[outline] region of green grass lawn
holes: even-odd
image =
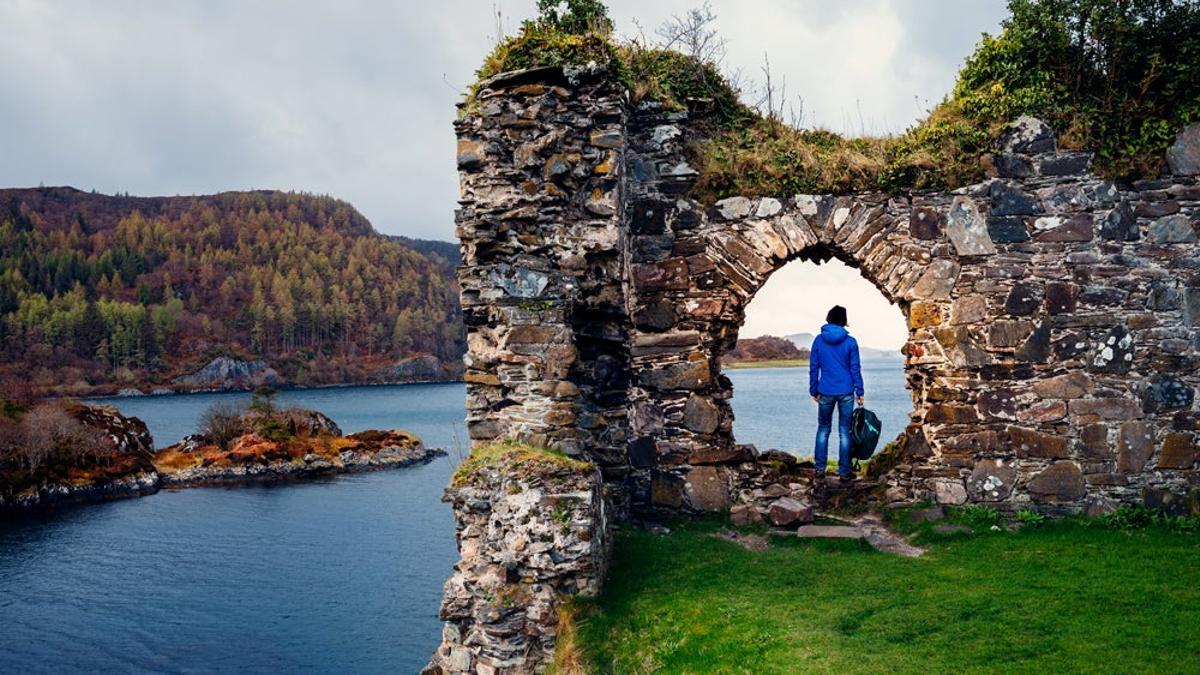
[[[600,600],[577,605],[577,646],[596,672],[743,673],[870,672],[946,673],[953,672],[1200,672],[1200,536],[1155,527],[1128,532],[1057,521],[1021,531],[925,537],[929,552],[915,560],[879,553],[860,542],[775,539],[772,549],[757,554],[708,535],[717,523],[690,523],[666,536],[628,530],[619,534],[610,579]]]
[[[726,369],[770,368],[797,367],[806,367],[810,364],[808,359],[774,359],[776,360],[752,361],[732,361],[722,362],[722,367]]]

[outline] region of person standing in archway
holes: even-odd
[[[843,481],[853,479],[851,459],[851,416],[855,403],[863,405],[864,389],[858,344],[847,330],[847,311],[843,306],[837,305],[830,309],[820,333],[813,341],[810,354],[809,381],[810,394],[818,406],[818,424],[814,454],[814,460],[819,476],[823,478],[827,464],[828,443],[832,425],[833,410],[837,407],[839,445],[838,474]]]

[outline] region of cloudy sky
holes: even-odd
[[[328,194],[351,201],[382,232],[451,240],[456,181],[451,124],[455,103],[495,39],[498,23],[510,33],[533,12],[534,0],[419,0],[308,2],[293,0],[0,0],[0,186],[62,185],[138,195],[200,194],[228,190],[271,188]],[[983,32],[995,32],[1005,13],[1002,0],[713,0],[717,28],[728,40],[727,68],[757,78],[765,53],[805,124],[853,134],[900,132],[950,90],[956,72]],[[904,340],[897,309],[868,304],[883,299],[850,269],[842,275],[798,263],[778,273],[755,301],[744,335],[812,330],[810,318],[836,289],[855,317],[892,315],[892,321],[859,321],[854,327],[863,343],[894,347]],[[651,33],[664,19],[699,3],[685,0],[609,1],[621,34]]]

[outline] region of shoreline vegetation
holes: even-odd
[[[115,408],[69,401],[40,401],[28,407],[6,399],[0,420],[0,512],[23,512],[66,503],[78,503],[152,494],[160,490],[216,484],[289,481],[315,476],[398,468],[426,462],[446,454],[443,449],[427,448],[417,436],[398,430],[371,430],[345,435],[331,419],[316,411],[299,408],[279,408],[274,404],[275,389],[259,388],[247,407],[227,402],[215,402],[202,416],[198,432],[170,446],[156,450],[145,424],[139,418],[122,416]]]

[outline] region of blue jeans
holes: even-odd
[[[825,471],[827,462],[828,445],[832,424],[833,410],[836,404],[838,411],[838,427],[839,445],[838,474],[845,477],[853,473],[850,455],[851,441],[850,421],[855,402],[854,394],[835,396],[820,394],[818,405],[818,425],[814,455],[814,462],[818,471]]]

